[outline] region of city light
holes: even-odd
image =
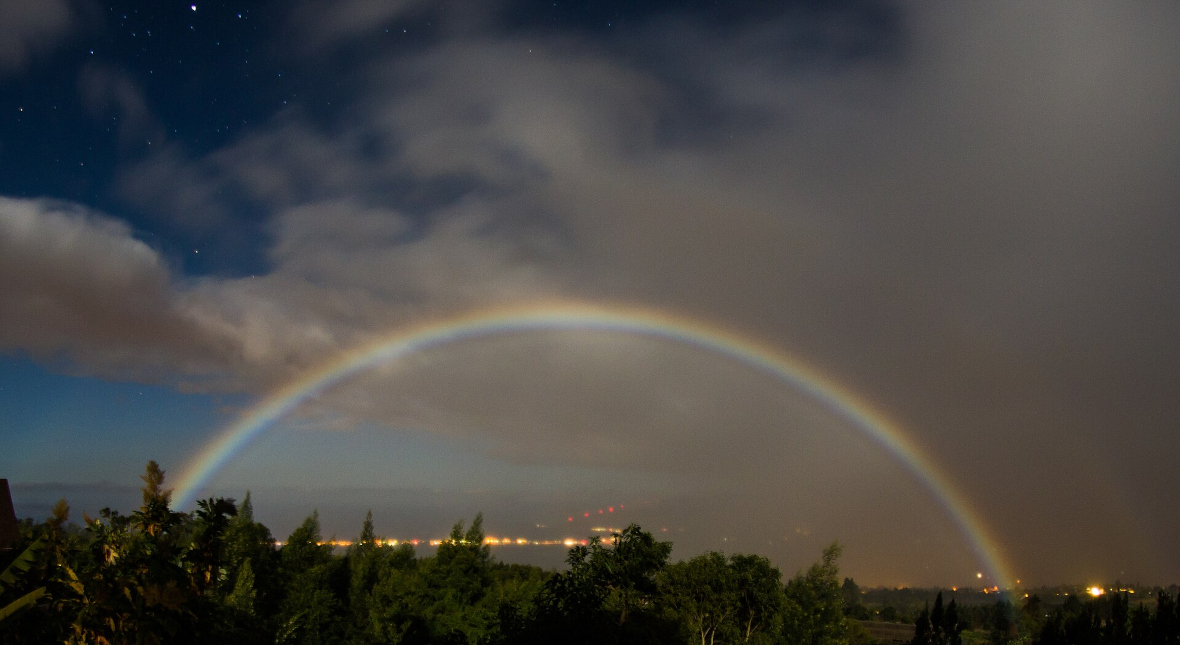
[[[558,539],[537,540],[524,537],[511,538],[507,537],[486,536],[481,543],[485,546],[551,546],[570,547],[580,545],[585,546],[590,544],[590,539],[569,537]],[[436,548],[445,544],[454,542],[449,538],[440,538],[425,540],[418,539],[378,538],[374,542],[377,547],[396,547],[403,544],[417,546],[423,544]],[[351,540],[332,539],[316,542],[320,546],[328,546],[336,548],[347,548],[357,544]],[[609,545],[614,544],[614,538],[610,536],[597,538],[600,544]],[[621,530],[611,527],[597,527],[591,530],[598,532],[618,532]],[[275,541],[276,547],[282,547],[286,545],[286,541]],[[464,540],[459,540],[457,544],[469,544]]]

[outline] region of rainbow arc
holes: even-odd
[[[970,504],[935,463],[894,423],[846,388],[777,348],[717,326],[658,310],[626,306],[610,306],[562,302],[482,310],[443,318],[400,329],[376,341],[338,355],[261,399],[221,432],[184,466],[174,498],[179,509],[193,505],[195,494],[246,446],[305,400],[361,372],[427,350],[482,337],[545,331],[599,331],[652,337],[689,345],[730,358],[774,377],[810,397],[863,432],[902,463],[925,486],[958,526],[992,577],[1003,588],[1012,588],[1012,579],[995,542]]]

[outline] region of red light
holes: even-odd
[[[567,519],[567,521],[572,522],[573,520],[572,516],[569,516]]]
[[[584,515],[584,517],[588,518],[590,514],[588,513],[590,512],[585,512]]]
[[[603,514],[604,513],[603,509],[599,509],[598,512],[599,514]]]
[[[608,511],[612,513],[614,512],[614,507],[612,506],[610,507],[608,507]]]

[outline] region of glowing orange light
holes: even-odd
[[[1104,594],[1104,590],[1098,586],[1093,586],[1088,589],[1089,594],[1094,597],[1098,597]]]

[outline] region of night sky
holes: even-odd
[[[9,478],[19,514],[41,516],[63,494],[79,514],[111,503],[131,510],[145,461],[157,459],[172,476],[251,405],[345,351],[408,327],[486,309],[556,301],[667,312],[776,349],[858,397],[930,458],[1024,583],[1180,580],[1180,48],[1178,3],[621,2],[392,0],[102,3],[66,0],[0,0],[0,477]],[[768,554],[789,573],[814,560],[832,539],[846,544],[841,570],[863,584],[976,584],[985,564],[950,512],[909,466],[831,406],[734,358],[668,339],[603,331],[554,330],[488,335],[436,347],[353,377],[307,401],[238,454],[202,493],[253,497],[257,515],[282,538],[315,507],[328,534],[352,537],[371,506],[379,533],[431,537],[483,509],[490,533],[546,537],[584,536],[601,507],[615,527],[634,521],[675,541],[677,558],[707,549]],[[558,563],[562,556],[500,552],[500,557]]]

